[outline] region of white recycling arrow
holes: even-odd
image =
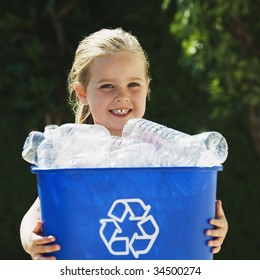
[[[146,205],[142,200],[138,198],[132,199],[119,199],[114,201],[111,207],[108,212],[107,216],[111,218],[100,219],[101,226],[99,232],[100,236],[110,253],[114,255],[128,255],[130,251],[131,251],[135,258],[138,258],[140,254],[147,254],[152,247],[159,233],[159,228],[153,216],[148,214],[151,208],[151,205]],[[122,230],[119,224],[125,221],[126,217],[132,221],[138,221],[137,226],[142,235],[138,235],[136,231],[131,238],[126,236],[122,236]],[[123,249],[118,249],[116,250],[112,248],[117,242],[123,244]],[[151,233],[146,232],[143,225],[149,225]]]

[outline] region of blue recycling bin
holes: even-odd
[[[156,167],[134,168],[88,168],[66,169],[40,169],[32,166],[32,173],[37,174],[38,192],[40,200],[44,235],[54,235],[62,250],[53,254],[59,259],[72,260],[156,260],[211,260],[213,256],[207,244],[209,238],[205,234],[206,229],[210,228],[209,219],[215,217],[215,207],[218,171],[222,170],[222,166],[213,167]]]

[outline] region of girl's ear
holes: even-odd
[[[77,96],[83,105],[87,105],[88,104],[87,101],[87,96],[86,91],[83,87],[79,82],[76,82],[74,85],[74,89]]]
[[[148,79],[147,86],[147,98],[149,101],[150,97],[150,91],[151,93],[150,82],[152,80]]]

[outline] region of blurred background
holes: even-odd
[[[260,259],[260,128],[260,17],[260,2],[240,0],[233,1],[219,0],[115,0],[105,1],[87,0],[83,1],[27,0],[0,0],[0,124],[1,134],[0,151],[1,157],[0,182],[0,259],[31,259],[24,251],[20,243],[19,232],[20,222],[23,216],[37,196],[36,177],[31,173],[29,164],[22,159],[21,154],[23,145],[28,133],[34,130],[43,131],[45,126],[51,123],[60,124],[74,121],[73,114],[67,104],[68,95],[66,85],[66,81],[78,43],[87,35],[102,28],[110,28],[121,27],[137,37],[150,58],[152,81],[151,85],[152,93],[147,105],[146,118],[190,134],[194,134],[215,129],[224,135],[229,145],[229,155],[224,165],[224,170],[218,174],[218,198],[222,200],[224,209],[229,222],[229,231],[220,253],[215,255],[215,259]]]

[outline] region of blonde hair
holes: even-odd
[[[88,105],[83,105],[75,93],[74,86],[77,81],[85,88],[87,87],[89,80],[89,69],[94,60],[102,56],[115,54],[122,51],[128,51],[140,56],[144,59],[147,79],[150,80],[149,69],[149,63],[148,58],[145,52],[142,48],[136,37],[120,28],[114,29],[102,29],[84,38],[80,43],[75,53],[75,57],[68,78],[69,102],[75,114],[75,123],[94,123],[90,113]]]

